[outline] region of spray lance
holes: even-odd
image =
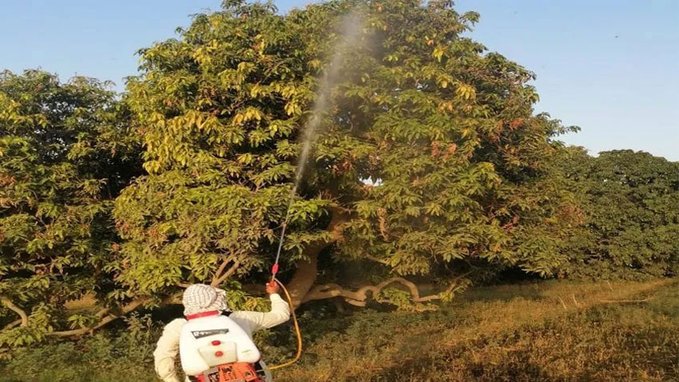
[[[296,192],[298,182],[296,182],[290,193],[289,200],[284,221],[282,227],[279,242],[275,259],[271,269],[271,279],[268,285],[272,287],[276,284],[280,286],[286,296],[289,306],[297,340],[297,351],[295,357],[291,360],[279,365],[269,367],[270,371],[288,366],[298,361],[301,356],[303,347],[301,331],[296,317],[291,297],[288,291],[283,284],[276,277],[279,270],[279,263],[285,235],[288,222],[290,217],[290,213]],[[301,177],[302,167],[299,168],[297,176],[297,180]]]
[[[310,152],[315,129],[319,125],[321,120],[320,115],[326,106],[326,95],[321,93],[315,105],[312,118],[306,126],[304,142],[296,173],[294,185],[289,195],[286,213],[282,227],[281,234],[274,262],[271,269],[271,279],[268,285],[273,287],[276,283],[280,286],[287,298],[291,311],[291,315],[297,339],[297,351],[294,359],[283,364],[270,367],[269,369],[272,370],[288,366],[296,362],[301,356],[303,345],[301,331],[295,314],[291,296],[283,284],[276,277],[279,270],[279,263],[284,241],[285,235],[291,212],[291,208],[299,185],[301,181],[305,163]]]
[[[290,217],[290,213],[293,201],[296,194],[297,182],[291,191],[289,196],[289,200],[284,221],[282,227],[281,234],[274,263],[272,266],[271,271],[272,275],[271,282],[276,282],[276,275],[279,270],[279,262],[282,249],[287,226]]]
[[[287,208],[283,224],[281,229],[281,233],[275,259],[271,269],[271,279],[268,285],[272,287],[276,284],[280,286],[287,298],[290,309],[297,340],[297,351],[294,359],[283,364],[270,367],[269,369],[272,370],[288,366],[296,362],[301,356],[303,345],[301,331],[295,314],[291,296],[283,284],[276,277],[279,270],[279,263],[287,227],[290,218],[291,210],[297,190],[298,186],[301,182],[305,164],[309,155],[311,148],[315,130],[321,122],[321,113],[326,107],[326,94],[322,91],[314,107],[312,117],[306,126],[304,133],[304,141],[299,159],[295,176],[295,183],[289,195]],[[324,77],[323,83],[327,85],[327,78]]]
[[[304,141],[299,159],[295,176],[295,183],[289,195],[287,209],[281,231],[281,234],[274,262],[271,269],[271,279],[268,285],[271,286],[278,284],[285,294],[289,304],[294,327],[297,338],[297,352],[294,359],[283,364],[268,368],[273,370],[291,365],[301,358],[302,348],[302,337],[298,322],[295,313],[290,294],[285,287],[276,277],[279,270],[279,263],[284,241],[286,231],[290,218],[292,205],[299,185],[301,181],[305,165],[310,152],[316,129],[320,124],[321,120],[321,115],[326,107],[327,91],[321,92],[314,107],[312,117],[306,126],[304,133]],[[328,81],[327,77],[324,77],[322,87],[327,87]]]

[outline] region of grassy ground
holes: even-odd
[[[566,283],[550,282],[538,284],[475,289],[452,305],[440,311],[417,315],[401,313],[363,313],[350,318],[311,321],[305,325],[307,332],[320,332],[315,326],[326,327],[326,332],[322,336],[307,338],[305,357],[297,366],[278,372],[278,381],[679,381],[679,290],[675,282],[657,281],[648,283]]]
[[[679,381],[679,282],[665,280],[641,283],[588,283],[552,282],[473,289],[450,305],[437,311],[422,313],[360,311],[352,314],[338,314],[329,309],[324,313],[302,313],[305,348],[302,360],[294,366],[278,371],[275,375],[277,382],[320,381]],[[65,381],[74,382],[153,381],[151,354],[156,332],[148,332],[138,321],[134,330],[119,338],[95,337],[78,344],[52,345],[20,354],[0,373],[0,381]],[[262,349],[271,361],[284,358],[295,349],[288,327],[262,336]],[[264,343],[278,343],[280,347],[273,347]]]

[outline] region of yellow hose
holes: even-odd
[[[274,370],[286,367],[292,365],[300,359],[302,352],[303,345],[302,342],[302,336],[301,332],[295,313],[291,297],[289,293],[285,287],[279,280],[274,278],[273,280],[279,284],[283,291],[288,301],[291,313],[293,323],[295,331],[297,338],[297,352],[294,359],[291,360],[282,364],[269,367],[269,370]]]

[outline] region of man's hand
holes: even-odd
[[[277,282],[276,281],[272,281],[266,284],[266,293],[268,294],[272,294],[279,293],[280,288]]]

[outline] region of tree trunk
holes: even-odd
[[[313,287],[315,283],[318,271],[318,254],[329,245],[341,239],[342,231],[341,225],[350,219],[349,215],[338,207],[331,208],[332,218],[326,230],[332,233],[332,240],[328,242],[320,242],[312,244],[304,250],[304,256],[309,260],[305,261],[301,260],[296,263],[297,269],[287,287],[291,295],[292,301],[293,309],[297,309],[305,299],[305,297]]]
[[[315,283],[317,274],[318,254],[327,244],[323,245],[316,245],[304,251],[307,252],[308,261],[297,261],[297,269],[287,287],[291,295],[293,308],[295,309],[299,307],[307,294],[311,289]]]

